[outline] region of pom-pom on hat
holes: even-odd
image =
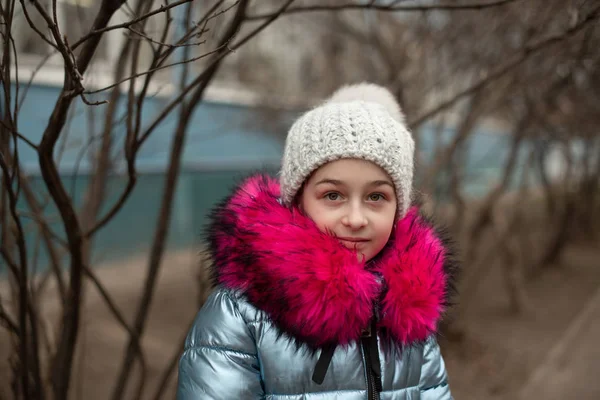
[[[387,172],[395,185],[398,206],[397,214],[401,219],[410,207],[414,164],[414,141],[406,125],[404,116],[397,101],[388,89],[374,84],[363,83],[341,87],[321,105],[307,112],[292,125],[286,140],[280,176],[282,202],[287,205],[291,205],[304,182],[316,169],[329,162],[347,158],[363,159],[375,163]]]

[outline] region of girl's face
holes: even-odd
[[[345,247],[357,250],[359,258],[368,261],[380,252],[386,244],[391,234],[395,220],[397,203],[394,186],[388,174],[376,164],[361,159],[342,159],[328,163],[317,169],[307,181],[298,200],[300,208],[315,222],[320,230],[334,234]]]

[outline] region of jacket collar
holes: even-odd
[[[397,222],[393,234],[385,248],[369,265],[359,262],[354,252],[344,247],[333,237],[320,231],[312,220],[294,208],[284,207],[279,200],[279,185],[274,179],[263,175],[255,175],[244,181],[227,200],[213,211],[208,238],[214,260],[214,275],[217,283],[229,289],[242,293],[254,305],[265,312],[281,331],[314,348],[330,345],[346,345],[358,339],[371,320],[376,305],[379,312],[378,327],[396,342],[405,345],[424,340],[435,332],[439,321],[449,302],[456,267],[445,240],[418,212],[416,207],[411,208],[405,217]]]

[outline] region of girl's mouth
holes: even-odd
[[[368,239],[360,238],[338,238],[342,244],[346,247],[350,249],[353,249],[358,248],[363,246],[369,241]]]
[[[370,239],[362,238],[343,237],[338,237],[339,240],[347,242],[355,243],[359,243],[368,242],[369,240]]]

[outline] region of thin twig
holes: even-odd
[[[145,93],[147,92],[153,72],[147,75],[141,92],[138,97],[135,130],[127,133],[127,137],[125,141],[125,157],[127,161],[128,179],[126,187],[116,202],[105,215],[97,221],[95,225],[89,230],[84,235],[87,239],[93,235],[114,217],[118,213],[129,197],[133,190],[137,181],[137,173],[135,169],[135,159],[137,136],[141,121],[141,111],[144,100],[146,98]],[[162,37],[161,42],[165,41],[168,34],[169,28],[171,22],[170,11],[166,11],[166,22]],[[204,18],[197,24],[201,24],[222,2],[221,0],[214,4],[212,9],[208,11]],[[158,61],[160,49],[159,47],[154,55],[152,65],[160,65],[161,62]]]
[[[472,4],[436,4],[417,6],[400,6],[392,4],[376,4],[373,2],[363,4],[359,3],[351,3],[332,5],[318,5],[290,7],[284,14],[290,14],[304,12],[327,11],[360,10],[370,9],[379,11],[394,12],[418,12],[438,10],[443,11],[472,10],[478,10],[491,7],[501,6],[520,0],[498,0],[497,1],[470,3]],[[277,11],[261,14],[247,16],[247,20],[260,20],[270,18],[275,15],[279,15]]]
[[[41,215],[34,212],[30,213],[20,211],[17,215],[32,219],[39,224],[45,222],[52,223],[54,219],[47,217]],[[53,231],[49,229],[48,231],[49,235],[63,247],[65,248],[68,247],[68,243],[66,241]],[[61,221],[57,216],[55,221]]]
[[[480,90],[485,86],[503,76],[511,70],[526,61],[533,55],[552,45],[568,38],[580,31],[589,23],[598,18],[600,11],[600,6],[591,12],[583,19],[563,32],[559,34],[549,36],[531,44],[527,45],[512,58],[481,79],[476,83],[448,99],[408,123],[413,130],[437,114],[456,104],[458,101]]]
[[[25,0],[19,0],[21,4],[23,12],[24,15],[29,25],[39,36],[42,40],[52,47],[58,50],[59,50],[56,44],[54,43],[46,37],[44,33],[40,31],[30,17],[25,4]],[[37,0],[35,0],[32,2],[37,3]]]
[[[51,19],[43,9],[39,12],[48,23],[65,62],[65,82],[46,126],[39,147],[38,155],[41,172],[49,192],[60,213],[69,244],[70,262],[70,283],[62,319],[61,334],[53,366],[51,379],[54,397],[62,399],[68,397],[75,347],[79,330],[79,322],[81,314],[82,279],[83,271],[83,238],[81,226],[73,204],[63,184],[54,159],[54,149],[65,123],[69,108],[74,98],[84,90],[79,78],[86,71],[99,44],[101,36],[97,35],[83,46],[77,58],[77,62],[73,63],[70,52],[62,39],[56,26],[52,26]],[[107,26],[109,20],[126,0],[103,0],[93,23],[93,29],[101,29]]]
[[[14,335],[19,336],[20,331],[15,321],[6,313],[1,300],[0,298],[0,323],[3,323],[7,329],[9,329]]]
[[[193,43],[187,43],[176,45],[156,40],[144,33],[133,28],[129,27],[127,29],[136,35],[152,43],[170,48],[173,47],[194,47],[202,45],[206,43],[206,39],[201,41]],[[208,32],[206,31],[202,31],[198,33],[201,34]]]
[[[56,43],[55,47],[63,57],[64,62],[66,65],[66,70],[72,77],[71,82],[78,86],[76,91],[73,87],[68,91],[71,96],[75,96],[78,94],[77,90],[83,90],[81,83],[81,73],[77,70],[77,65],[74,61],[74,57],[67,45],[64,38],[61,36],[59,28],[56,22],[54,22],[52,16],[51,18],[39,2],[38,0],[31,0],[40,15],[46,22]],[[53,13],[55,19],[56,17],[56,10],[53,6]],[[53,4],[55,7],[56,1],[54,0]],[[23,5],[24,0],[20,0]]]
[[[113,88],[121,84],[131,80],[160,70],[179,65],[181,65],[196,61],[202,59],[219,52],[223,48],[221,47],[213,50],[200,56],[191,58],[187,60],[176,62],[158,67],[144,71],[123,79],[120,81],[103,88],[91,91],[86,91],[85,94],[93,94],[108,90]]]
[[[155,400],[160,400],[164,393],[171,378],[171,377],[175,370],[185,344],[186,335],[184,335],[177,346],[161,376],[158,387],[153,398]]]
[[[124,143],[124,150],[128,164],[131,164],[132,156],[135,153],[134,146],[138,136],[141,124],[143,106],[145,101],[147,92],[149,88],[151,80],[154,74],[148,74],[145,78],[139,95],[136,102],[135,108],[136,117],[133,131],[128,131]],[[171,26],[173,19],[171,16],[171,11],[167,10],[165,14],[165,22],[163,26],[163,31],[159,42],[166,42]],[[159,56],[161,53],[164,46],[159,45],[157,49],[153,49],[153,57],[149,68],[157,68],[162,62],[166,61],[166,58],[161,60]],[[128,172],[129,180],[131,180],[131,174],[129,172],[134,170],[134,167],[128,166]],[[168,49],[172,52],[173,48]]]
[[[85,275],[91,281],[98,292],[113,315],[119,323],[129,334],[138,350],[141,364],[143,369],[147,369],[147,364],[140,344],[139,337],[135,333],[118,307],[115,302],[111,297],[108,291],[101,282],[90,267],[86,265],[84,268]]]
[[[34,79],[37,74],[51,57],[57,53],[56,51],[52,51],[44,56],[32,72],[27,84],[23,90],[23,92],[19,101],[19,108],[22,108],[24,102],[27,94],[32,84]]]
[[[15,90],[14,103],[13,118],[14,130],[17,131],[18,129],[18,116],[20,107],[19,106],[19,100],[18,102],[20,88],[19,77],[19,68],[17,67],[15,70],[15,80],[14,84]],[[15,66],[19,65],[19,62],[17,48],[15,44],[14,39],[11,33],[12,32],[8,32],[8,36],[10,45],[13,51],[13,55],[15,62]],[[14,157],[17,159],[19,157]]]
[[[27,287],[28,276],[27,269],[28,265],[27,258],[27,252],[23,229],[21,221],[17,214],[17,199],[10,185],[11,178],[6,158],[0,152],[0,168],[2,169],[4,185],[9,201],[9,211],[15,228],[13,231],[16,237],[16,243],[19,257],[20,269],[16,275],[18,287],[18,321],[19,331],[21,332],[19,349],[20,361],[21,382],[23,394],[27,395],[29,388],[29,348],[27,339],[28,335],[27,314],[29,299]],[[7,261],[7,264],[13,264],[12,269],[18,269],[7,252],[2,249],[2,254]]]
[[[67,243],[50,229],[48,220],[41,217],[43,213],[43,208],[37,200],[30,186],[27,178],[23,173],[19,173],[19,180],[27,203],[42,233],[51,263],[50,262],[51,268],[56,278],[61,301],[64,302],[66,294],[66,290],[64,281],[61,275],[60,264],[60,256],[57,252],[51,239],[53,238],[67,248]],[[41,284],[38,290],[41,290]]]
[[[138,146],[141,146],[151,133],[185,97],[192,89],[203,81],[209,73],[212,67],[219,62],[228,54],[236,50],[263,30],[281,15],[282,15],[294,0],[287,0],[280,8],[277,14],[274,15],[250,32],[247,35],[231,46],[227,46],[227,52],[223,52],[210,63],[203,72],[198,75],[175,99],[169,103],[144,132],[139,141]]]
[[[6,123],[2,120],[0,120],[0,125],[1,125],[7,130],[17,137],[22,140],[33,149],[37,151],[38,147],[38,146],[25,137],[24,135],[12,129],[6,125]]]
[[[19,279],[20,274],[18,265],[16,264],[7,250],[3,244],[1,247],[0,245],[0,254],[4,259],[11,273],[14,275],[15,279]]]
[[[118,29],[125,28],[147,19],[152,16],[168,10],[183,4],[193,1],[194,0],[181,0],[174,3],[167,5],[161,5],[159,8],[139,17],[121,24],[113,25],[105,27],[101,29],[97,29],[90,32],[86,35],[73,44],[72,49],[74,50],[78,48],[79,46],[92,37],[99,35],[112,30]]]
[[[81,93],[80,96],[82,100],[86,105],[95,106],[103,105],[108,103],[108,100],[97,101],[93,102],[88,100],[85,96],[86,93]]]
[[[201,20],[196,23],[194,27],[188,30],[179,40],[175,42],[174,47],[168,48],[163,53],[158,56],[161,60],[158,65],[160,65],[172,54],[175,48],[183,47],[188,40],[195,36],[200,36],[210,30],[207,27],[209,21],[227,12],[239,3],[239,0],[233,3],[229,6],[217,12],[217,9],[225,0],[218,0],[205,14]],[[195,32],[201,25],[202,27],[199,32]]]
[[[141,337],[143,333],[155,288],[156,281],[160,268],[170,221],[175,188],[181,165],[181,156],[183,152],[187,128],[192,114],[195,107],[202,98],[203,94],[211,79],[216,73],[224,54],[229,53],[229,48],[223,45],[228,44],[237,33],[244,21],[244,16],[249,0],[242,0],[220,42],[218,47],[222,49],[220,54],[215,56],[214,60],[203,74],[204,78],[196,88],[189,101],[181,104],[178,125],[171,146],[169,161],[157,224],[148,262],[148,273],[146,278],[142,296],[135,316],[134,330]],[[130,340],[118,374],[118,380],[112,395],[112,400],[121,400],[130,375],[135,354],[135,350]]]

